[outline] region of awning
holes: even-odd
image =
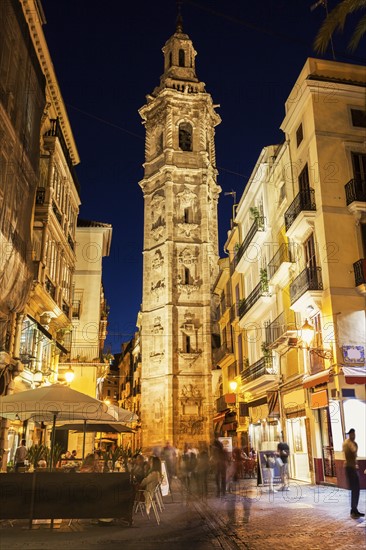
[[[312,393],[311,395],[311,399],[310,404],[311,409],[315,409],[324,408],[328,406],[328,393],[326,389]]]
[[[216,423],[220,422],[221,420],[225,419],[226,413],[227,412],[226,410],[216,414],[213,419],[213,422]]]
[[[328,382],[331,374],[331,369],[327,369],[316,374],[309,376],[304,377],[303,382],[303,387],[305,388],[309,388],[314,387],[318,385],[324,384]]]
[[[346,383],[349,384],[366,384],[366,367],[347,367],[343,366],[342,368]]]

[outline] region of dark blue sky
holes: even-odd
[[[136,0],[132,2],[117,0],[42,0],[47,22],[44,29],[81,158],[77,171],[81,185],[81,217],[111,223],[113,228],[111,257],[104,259],[103,278],[108,301],[111,306],[108,345],[113,352],[118,352],[122,342],[130,339],[136,329],[135,324],[141,301],[142,271],[143,198],[138,182],[143,177],[144,147],[144,129],[137,111],[145,102],[145,97],[158,83],[163,70],[162,46],[175,31],[176,5],[174,0]],[[283,140],[279,129],[284,113],[284,103],[307,57],[314,56],[312,42],[324,16],[324,8],[319,7],[311,13],[310,6],[316,0],[196,0],[182,3],[183,29],[190,37],[198,54],[196,60],[197,75],[220,108],[221,124],[216,130],[216,150],[219,173],[218,182],[223,190],[219,203],[220,256],[229,225],[233,200],[223,194],[234,189],[239,199],[262,147]],[[335,39],[335,51],[345,52],[342,36]],[[337,60],[359,63],[361,58],[339,55]],[[336,2],[327,2],[331,8]]]

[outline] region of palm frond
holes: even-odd
[[[348,45],[348,49],[353,53],[356,49],[361,39],[366,32],[366,15],[364,15],[358,23],[354,32]]]
[[[342,0],[328,15],[324,21],[314,41],[314,48],[317,53],[325,53],[333,34],[338,31],[343,31],[347,16],[361,9],[366,9],[366,0]]]

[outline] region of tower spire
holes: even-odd
[[[182,33],[183,31],[183,20],[181,12],[182,2],[182,0],[177,0],[176,5],[177,3],[177,11],[176,28],[176,32],[178,33]]]

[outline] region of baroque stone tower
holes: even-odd
[[[205,84],[197,79],[195,68],[196,52],[190,39],[183,31],[181,18],[178,17],[176,31],[164,45],[164,72],[160,79],[160,84],[147,98],[147,103],[139,111],[146,129],[144,177],[140,183],[144,197],[143,295],[141,322],[142,368],[141,396],[142,440],[144,448],[160,445],[168,441],[181,448],[185,442],[196,444],[209,441],[212,433],[211,335],[213,305],[212,287],[218,271],[218,234],[217,211],[218,196],[221,190],[216,181],[214,127],[222,121],[215,111],[211,96],[205,90]]]

